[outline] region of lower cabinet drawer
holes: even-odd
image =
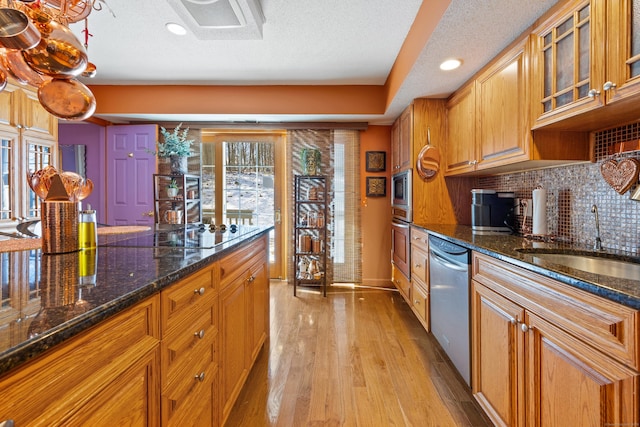
[[[429,330],[428,324],[429,316],[429,295],[426,289],[422,284],[415,280],[412,284],[411,304],[413,310],[420,319],[425,326],[428,332]]]
[[[394,265],[392,268],[393,282],[396,287],[400,292],[407,302],[410,302],[411,284],[408,278]]]
[[[218,364],[216,358],[217,349],[215,347],[216,339],[213,335],[205,338],[193,350],[189,352],[173,370],[170,377],[165,377],[162,386],[162,404],[163,420],[169,420],[171,425],[211,425],[200,421],[196,423],[184,423],[176,422],[186,415],[202,412],[202,407],[208,407],[208,412],[212,410],[212,400],[206,397],[211,394],[211,382],[218,373]],[[163,353],[163,368],[166,362],[166,357],[171,357],[171,351],[165,347]]]
[[[170,386],[181,375],[185,375],[192,367],[194,355],[203,355],[202,357],[210,358],[217,364],[216,355],[213,350],[206,348],[214,345],[218,331],[212,320],[212,316],[217,314],[212,306],[207,311],[203,312],[199,319],[189,325],[185,325],[181,330],[162,340],[161,344],[162,354],[162,368],[163,384]],[[217,307],[217,298],[214,306]]]

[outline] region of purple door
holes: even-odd
[[[148,151],[155,151],[158,130],[157,125],[122,125],[107,127],[107,147],[106,151],[107,167],[107,225],[153,225],[154,220],[153,215],[154,206],[153,193],[153,175],[156,170],[156,157]]]

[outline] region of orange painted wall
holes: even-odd
[[[361,198],[362,255],[363,285],[393,287],[391,280],[391,230],[390,185],[390,170],[391,126],[370,126],[367,130],[360,132]],[[382,173],[366,172],[365,168],[366,164],[365,159],[366,151],[386,151],[386,171]],[[386,197],[366,197],[366,176],[387,176],[387,186]]]

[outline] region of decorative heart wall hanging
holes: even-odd
[[[620,194],[624,194],[637,182],[640,170],[640,161],[634,158],[627,158],[618,162],[614,159],[610,159],[603,162],[600,167],[601,173],[605,181],[616,191]]]

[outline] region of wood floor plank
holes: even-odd
[[[293,297],[292,287],[281,281],[271,281],[271,337],[260,354],[225,426],[305,426],[309,427],[330,426],[473,426],[484,427],[490,425],[437,343],[422,327],[402,298],[394,290],[359,288],[352,289],[331,287],[325,298],[317,293],[298,289],[298,297]]]

